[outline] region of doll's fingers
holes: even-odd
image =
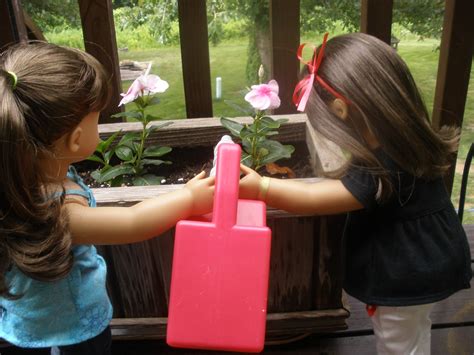
[[[194,181],[199,180],[203,178],[204,178],[205,174],[206,174],[205,171],[201,171],[200,173],[193,177],[190,181]]]
[[[206,178],[206,182],[209,184],[207,185],[214,186],[215,182],[215,176],[210,176]]]
[[[242,164],[240,164],[240,170],[246,175],[250,174],[254,171],[253,170],[246,166]]]

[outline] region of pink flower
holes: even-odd
[[[264,110],[278,108],[280,105],[280,99],[278,95],[279,89],[278,83],[274,80],[270,80],[267,84],[253,85],[250,92],[246,94],[245,99],[248,102],[257,110]]]
[[[126,93],[120,95],[123,97],[119,104],[119,106],[132,102],[140,96],[164,92],[168,89],[169,85],[166,81],[160,79],[159,76],[151,74],[150,76],[145,74],[138,77],[132,84]]]

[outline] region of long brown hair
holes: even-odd
[[[308,116],[313,126],[325,137],[335,143],[352,156],[346,164],[336,171],[326,173],[332,177],[342,177],[350,165],[358,165],[369,170],[382,181],[382,200],[387,199],[393,191],[388,174],[365,139],[368,133],[377,140],[382,150],[396,162],[401,169],[415,176],[430,179],[441,175],[449,166],[450,155],[456,151],[459,138],[458,130],[446,127],[436,131],[432,128],[427,110],[409,69],[393,48],[374,37],[360,33],[353,33],[334,37],[327,42],[322,62],[318,73],[331,87],[350,101],[348,108],[348,119],[342,120],[330,110],[329,105],[335,98],[325,89],[315,83],[307,108]]]
[[[53,154],[53,142],[75,128],[88,113],[102,110],[107,102],[109,95],[106,75],[100,63],[88,54],[78,50],[41,42],[11,46],[0,55],[0,296],[12,297],[5,275],[9,268],[15,267],[34,279],[50,281],[64,277],[72,267],[71,239],[67,226],[67,219],[61,211],[63,199],[52,199],[45,190],[47,178],[40,169],[39,158]],[[17,78],[16,83],[13,75],[8,72],[14,73]]]

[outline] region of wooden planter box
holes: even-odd
[[[267,324],[267,341],[295,339],[311,332],[325,332],[345,329],[348,312],[342,305],[342,232],[345,216],[313,217],[291,215],[279,210],[269,208],[267,212],[267,224],[272,230],[272,242]],[[173,229],[156,238],[136,244],[100,247],[99,251],[108,262],[108,290],[114,306],[113,335],[120,339],[157,339],[165,337],[173,250]],[[175,120],[172,125],[155,132],[149,141],[172,147],[184,147],[213,146],[226,131],[216,118]],[[335,148],[319,139],[307,120],[306,115],[281,115],[291,120],[282,126],[276,139],[282,142],[306,142],[315,176],[322,168],[329,169],[342,161]],[[129,206],[148,198],[157,196],[183,187],[179,185],[164,185],[159,186],[94,189],[98,206]],[[100,134],[103,139],[119,129],[124,133],[140,129],[139,122],[100,125]],[[250,118],[238,118],[239,122],[250,122]],[[301,180],[311,182],[319,179],[311,178]]]

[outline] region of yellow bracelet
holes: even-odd
[[[260,181],[259,188],[258,199],[265,202],[267,193],[269,189],[270,183],[270,178],[266,177],[262,177]]]

